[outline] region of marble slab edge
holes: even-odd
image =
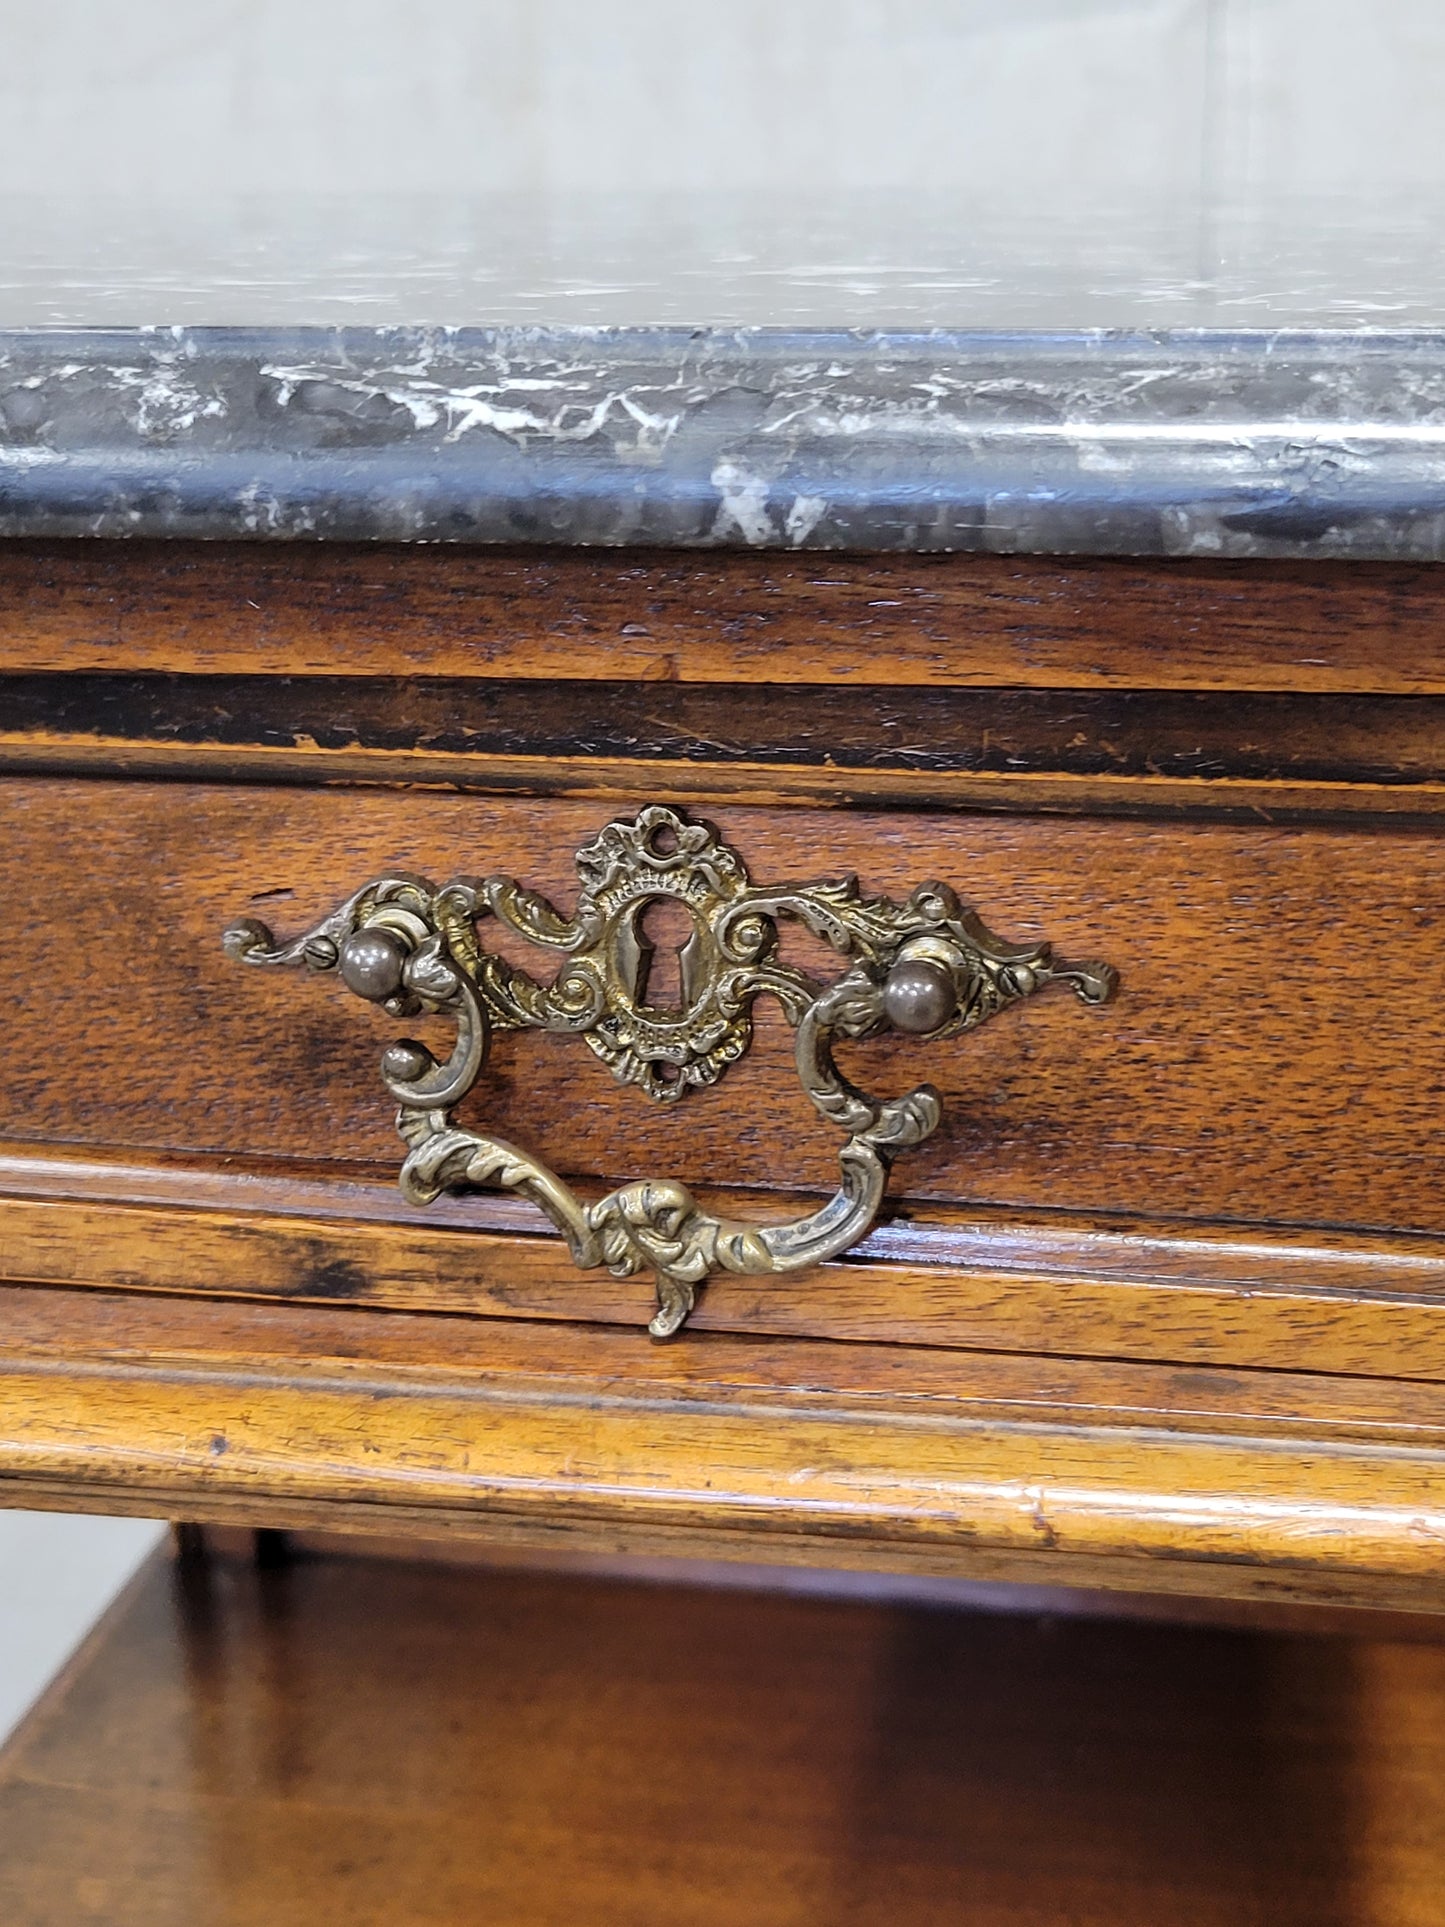
[[[0,535],[270,538],[834,550],[1387,559],[1445,558],[1445,333],[1225,331],[1032,333],[513,327],[492,329],[186,328],[0,331]]]

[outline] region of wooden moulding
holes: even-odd
[[[264,747],[223,750],[50,735],[25,738],[0,735],[0,772],[18,775],[128,777],[156,781],[453,790],[481,797],[546,797],[632,811],[640,798],[686,808],[806,806],[826,810],[1014,812],[1280,824],[1371,822],[1402,828],[1436,826],[1445,814],[1445,784],[1422,780],[1399,783],[1035,773],[837,769],[822,765],[657,762],[625,757],[460,756],[430,752]]]
[[[911,1355],[901,1347],[824,1346],[699,1334],[660,1351],[632,1332],[216,1305],[8,1287],[0,1295],[0,1490],[8,1502],[169,1514],[215,1523],[319,1524],[637,1550],[1142,1590],[1372,1603],[1438,1611],[1445,1602],[1445,1433],[1436,1395],[1414,1388],[1272,1374],[1205,1375],[1103,1365],[1039,1369],[1039,1361]]]
[[[7,669],[260,675],[408,675],[742,682],[1346,692],[1445,694],[1445,571],[1430,565],[961,556],[753,555],[288,543],[12,541],[0,547],[0,653]]]
[[[656,684],[591,679],[535,683],[497,678],[228,677],[65,673],[6,676],[0,683],[0,768],[29,773],[125,773],[140,777],[282,783],[452,786],[476,792],[804,802],[831,809],[875,806],[1272,819],[1438,816],[1445,794],[1445,699],[1388,694],[1001,688],[683,683]]]
[[[707,1287],[692,1321],[701,1330],[931,1347],[1340,1373],[1438,1382],[1445,1379],[1445,1240],[1316,1235],[1311,1241],[1232,1230],[955,1210],[888,1222],[844,1261],[776,1281],[721,1275]],[[385,1183],[28,1156],[14,1147],[0,1155],[0,1278],[53,1285],[510,1318],[644,1325],[651,1311],[651,1281],[576,1270],[532,1206],[505,1197],[479,1196],[416,1213]],[[763,1208],[755,1197],[710,1195],[712,1205],[744,1216]]]

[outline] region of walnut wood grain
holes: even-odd
[[[856,1927],[1052,1927],[1069,1920],[1109,1927],[1425,1927],[1445,1879],[1445,1648],[1362,1633],[1351,1639],[1050,1620],[354,1560],[307,1559],[258,1571],[227,1559],[174,1583],[157,1560],[0,1761],[0,1911],[18,1926],[307,1927],[318,1921],[440,1927],[491,1919],[516,1927],[623,1921],[642,1927],[789,1927],[826,1920]]]
[[[1441,1611],[1445,1509],[1439,1393],[1342,1379],[1058,1364],[1045,1380],[1037,1362],[697,1334],[659,1354],[622,1331],[193,1302],[9,1287],[0,1293],[0,1482],[9,1502],[177,1514],[202,1521],[332,1525],[635,1549],[1152,1591],[1331,1600]]]
[[[953,1044],[882,1040],[849,1052],[851,1069],[885,1091],[929,1079],[943,1095],[944,1125],[898,1167],[894,1194],[908,1199],[1191,1219],[1437,1233],[1445,1160],[1437,1128],[1445,1055],[1438,1019],[1438,936],[1445,900],[1437,843],[1427,834],[1048,820],[736,811],[718,820],[759,879],[858,871],[866,888],[900,895],[934,874],[952,880],[1008,938],[1051,937],[1065,955],[1106,957],[1122,972],[1122,996],[1100,1012],[1045,997]],[[398,1155],[376,1059],[396,1028],[325,979],[241,969],[221,956],[217,932],[243,912],[300,931],[368,877],[396,866],[442,875],[504,869],[568,903],[576,848],[600,827],[596,805],[533,801],[377,794],[14,780],[0,791],[0,882],[17,942],[11,1059],[0,1095],[0,1131],[30,1144],[124,1144],[191,1155],[331,1159],[394,1175]],[[751,1054],[720,1084],[671,1113],[620,1087],[575,1043],[537,1034],[501,1038],[475,1103],[567,1175],[609,1184],[640,1174],[787,1190],[832,1190],[833,1146],[798,1089],[786,1025],[765,1008]]]
[[[476,549],[347,544],[15,541],[0,546],[0,654],[8,668],[286,675],[409,675],[668,680],[925,684],[1445,693],[1445,571],[1429,565],[1150,561],[989,556],[801,557]]]
[[[12,1502],[547,1545],[1271,1599],[1356,1600],[1440,1611],[1445,1330],[1438,824],[1445,812],[1445,569],[964,559],[721,558],[169,544],[0,544],[0,859],[12,998],[0,1114],[0,1393],[0,1495]],[[392,1193],[398,1154],[376,1058],[397,1029],[325,980],[244,970],[221,958],[219,928],[243,913],[298,931],[380,870],[510,871],[569,904],[575,851],[608,817],[663,798],[707,809],[762,881],[859,871],[866,889],[900,895],[933,874],[957,884],[1001,934],[1116,964],[1124,993],[1098,1013],[1045,997],[952,1045],[881,1042],[848,1052],[847,1068],[872,1088],[940,1087],[944,1130],[898,1166],[889,1220],[854,1258],[785,1282],[721,1281],[704,1296],[697,1332],[664,1359],[639,1333],[651,1286],[576,1273],[515,1200],[451,1200],[415,1216]],[[617,1087],[575,1041],[502,1037],[475,1108],[592,1193],[637,1175],[677,1176],[746,1217],[775,1218],[833,1185],[832,1145],[798,1091],[784,1025],[766,1015],[749,1058],[675,1114]]]

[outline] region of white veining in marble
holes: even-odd
[[[1445,332],[1072,332],[625,329],[504,329],[185,329],[0,333],[0,534],[162,534],[647,545],[1445,558]]]

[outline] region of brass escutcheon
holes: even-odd
[[[409,1039],[390,1044],[380,1065],[407,1151],[399,1177],[404,1197],[423,1206],[451,1187],[504,1186],[533,1200],[563,1235],[578,1267],[605,1265],[618,1277],[653,1270],[659,1304],[648,1330],[661,1339],[681,1329],[706,1278],[718,1271],[758,1275],[796,1270],[838,1255],[864,1235],[878,1214],[892,1157],[937,1128],[940,1098],[928,1084],[892,1100],[874,1100],[841,1074],[831,1056],[834,1037],[865,1039],[890,1028],[940,1038],[963,1032],[1050,983],[1067,983],[1088,1004],[1106,1002],[1117,981],[1108,965],[1056,963],[1047,944],[1011,948],[997,940],[946,884],[924,883],[903,903],[862,897],[856,878],[754,887],[739,856],[706,824],[654,805],[608,825],[576,855],[580,895],[570,916],[504,874],[436,885],[406,873],[373,879],[314,929],[283,945],[257,920],[239,920],[223,934],[227,955],[253,965],[298,964],[338,973],[350,989],[400,1018],[428,1010],[456,1021],[456,1043],[445,1063]],[[844,1133],[837,1194],[808,1216],[770,1227],[713,1217],[675,1180],[632,1181],[589,1206],[545,1166],[508,1141],[457,1127],[451,1115],[484,1068],[493,1031],[531,1027],[580,1035],[618,1080],[667,1105],[722,1079],[750,1045],[754,999],[773,995],[796,1031],[795,1060],[803,1089],[823,1119]],[[679,955],[677,1008],[647,1001],[651,953],[643,920],[658,900],[681,903],[692,927]],[[482,946],[478,924],[489,916],[563,959],[554,980],[543,984]],[[780,918],[795,919],[849,961],[841,975],[825,985],[779,958]]]

